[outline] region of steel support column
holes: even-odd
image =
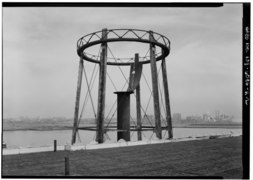
[[[107,61],[107,43],[102,43],[101,47],[102,51],[100,57],[100,63],[99,80],[98,97],[97,116],[96,122],[97,124],[96,141],[99,143],[103,143],[104,141],[104,120],[105,102],[106,83],[106,79]],[[107,39],[107,29],[103,29],[102,32],[102,39]]]
[[[156,127],[155,130],[157,138],[161,139],[162,137],[162,130],[161,126],[160,111],[159,98],[158,83],[157,68],[156,63],[155,50],[155,46],[154,44],[150,44],[150,59],[151,69],[152,83],[153,97],[154,109],[155,127]],[[149,36],[149,37],[151,41],[155,41],[153,36],[153,32],[151,30]]]
[[[165,58],[163,58],[162,61],[162,74],[163,78],[164,94],[165,98],[166,114],[167,127],[168,133],[168,137],[169,139],[173,138],[172,122],[171,113],[170,105],[169,92],[168,85],[167,74]]]
[[[79,107],[80,102],[81,88],[82,82],[83,66],[83,60],[84,59],[80,58],[79,65],[78,78],[77,85],[76,98],[75,105],[74,120],[72,133],[72,137],[71,144],[74,144],[76,141],[76,135],[78,128],[78,123]]]
[[[136,106],[137,122],[137,135],[138,141],[141,141],[142,139],[142,135],[141,131],[142,129],[141,125],[142,127],[141,122],[141,104],[140,89],[140,82],[136,88]],[[139,54],[137,54],[139,53],[135,54],[135,64],[137,65],[138,62],[139,64]]]

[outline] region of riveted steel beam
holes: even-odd
[[[161,121],[160,116],[160,110],[159,99],[158,82],[157,70],[155,54],[155,44],[150,43],[150,59],[151,71],[152,81],[153,99],[154,109],[155,127],[156,127],[155,132],[158,139],[161,139],[162,137]],[[155,40],[154,39],[152,31],[150,33],[150,40],[151,42]]]
[[[105,100],[106,84],[106,80],[107,62],[107,43],[102,43],[101,46],[102,51],[101,52],[100,60],[99,79],[98,98],[97,116],[96,121],[97,125],[96,140],[98,143],[103,143],[104,141],[104,120],[105,104]],[[102,32],[102,38],[105,39],[107,38],[107,29],[103,29]]]
[[[77,86],[76,98],[75,105],[74,120],[72,133],[72,137],[71,144],[74,144],[76,141],[76,135],[78,128],[78,123],[79,107],[80,102],[81,88],[82,82],[83,66],[83,60],[84,59],[80,58],[79,65],[78,77]]]
[[[168,133],[168,137],[169,139],[173,138],[172,122],[171,113],[170,103],[169,94],[168,84],[167,75],[166,64],[165,59],[162,59],[162,73],[163,79],[164,93],[165,101],[166,115],[167,127]]]

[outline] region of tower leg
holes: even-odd
[[[76,133],[78,129],[78,120],[79,110],[79,106],[81,91],[82,80],[83,68],[83,62],[82,58],[80,58],[79,65],[78,78],[77,85],[76,100],[75,105],[74,120],[72,133],[72,137],[71,144],[74,144],[76,141]]]
[[[136,88],[136,105],[137,121],[137,135],[138,141],[141,141],[142,139],[142,135],[141,130],[142,129],[141,125],[142,127],[141,122],[141,102],[140,98],[141,100],[140,93],[140,84],[138,84],[138,86]],[[136,65],[139,61],[139,54],[135,54],[135,63]]]
[[[155,127],[156,127],[155,130],[157,138],[161,139],[162,137],[161,121],[160,116],[160,111],[159,98],[158,83],[157,70],[155,54],[155,46],[154,44],[150,44],[150,57],[151,71],[152,81],[153,97],[154,109]],[[150,31],[150,37],[149,37],[151,41],[154,41],[153,33],[154,32]]]
[[[100,58],[100,64],[99,79],[98,98],[97,118],[96,121],[97,125],[96,140],[99,143],[103,143],[104,141],[104,118],[105,100],[106,82],[106,78],[107,60],[107,45],[108,44],[104,43],[102,45],[102,50]],[[107,37],[107,29],[103,29],[102,32],[102,38],[106,39]]]
[[[164,57],[162,60],[162,74],[163,78],[164,92],[165,99],[166,113],[167,128],[168,132],[168,137],[169,139],[173,138],[172,121],[171,116],[170,101],[169,97],[168,82],[167,78],[166,63]]]

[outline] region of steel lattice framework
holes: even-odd
[[[96,63],[100,63],[101,62],[97,59],[101,59],[98,56],[87,53],[85,50],[92,46],[100,44],[102,45],[102,44],[110,42],[132,42],[137,42],[151,44],[157,46],[161,48],[161,50],[159,53],[155,54],[156,61],[158,61],[164,58],[169,55],[170,51],[170,40],[166,37],[158,33],[151,31],[142,30],[136,29],[108,29],[105,35],[103,36],[101,31],[94,32],[86,35],[80,38],[77,42],[77,52],[80,57],[88,61]],[[127,66],[130,65],[134,63],[133,58],[116,58],[116,62],[114,58],[107,58],[107,65]],[[140,57],[139,61],[143,64],[151,63],[150,62],[150,56],[146,56],[144,57]],[[154,38],[150,38],[151,35]],[[114,61],[111,60],[114,59]]]
[[[79,66],[77,87],[75,108],[72,138],[72,144],[74,144],[76,140],[76,135],[79,129],[96,131],[96,141],[99,143],[103,143],[105,133],[109,130],[114,130],[118,132],[117,136],[118,140],[122,138],[126,141],[130,141],[130,131],[137,131],[138,135],[138,140],[142,140],[141,133],[142,130],[153,129],[158,139],[162,139],[162,129],[168,129],[168,138],[172,138],[173,136],[171,120],[171,115],[169,97],[167,78],[166,64],[165,59],[170,53],[170,40],[166,37],[156,32],[136,29],[109,29],[105,28],[100,31],[94,32],[81,37],[77,42],[77,53],[80,58],[79,62]],[[118,91],[114,92],[117,96],[117,127],[113,126],[105,125],[105,100],[107,69],[107,65],[118,66],[126,81],[129,85],[126,91]],[[141,109],[143,110],[141,103],[140,79],[142,75],[142,64],[150,64],[150,71],[152,86],[151,94],[153,98],[154,114],[155,126],[143,126],[141,120],[142,120]],[[94,113],[96,120],[96,127],[79,127],[80,119],[78,119],[79,113],[79,106],[81,91],[82,78],[83,70],[85,76],[89,94],[91,99]],[[145,44],[149,46],[148,51],[144,57],[140,57],[139,53],[135,53],[133,58],[133,56],[129,58],[115,57],[110,49],[108,44],[115,42],[132,42]],[[92,99],[90,85],[88,82],[83,62],[85,60],[99,65],[98,90],[97,111],[95,110]],[[159,92],[161,94],[161,89],[159,90],[158,74],[156,65],[158,60],[161,60],[161,65],[163,81],[165,105],[167,127],[162,127],[161,122],[161,115],[159,97]],[[136,93],[136,109],[137,115],[136,119],[137,123],[135,127],[130,124],[130,95],[135,91]],[[120,66],[130,66],[130,71],[129,82],[122,71]],[[100,47],[98,55],[90,54],[88,49],[97,45],[101,46]],[[113,58],[108,57],[108,50],[113,57]],[[149,57],[147,55],[149,51]],[[108,78],[112,81],[110,77]],[[146,81],[144,74],[143,75]]]

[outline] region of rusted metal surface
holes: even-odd
[[[79,65],[78,78],[77,85],[76,100],[75,104],[74,121],[73,126],[72,137],[71,144],[74,144],[76,141],[76,135],[78,128],[78,123],[79,107],[80,102],[81,88],[82,82],[83,66],[83,62],[82,58],[80,58]]]
[[[162,137],[161,121],[160,116],[160,110],[159,99],[158,82],[157,70],[155,54],[155,44],[150,43],[150,63],[151,67],[152,85],[153,95],[154,113],[155,123],[156,129],[155,131],[157,138],[161,139]],[[150,41],[153,42],[154,40],[153,34],[154,33],[150,32]]]
[[[130,141],[130,94],[134,93],[133,92],[129,92],[127,91],[125,92],[115,92],[115,94],[117,94],[117,132],[117,140],[123,139],[126,141]]]
[[[169,139],[173,138],[172,122],[171,113],[170,103],[169,94],[168,84],[167,75],[166,64],[165,59],[162,59],[162,74],[163,78],[164,94],[165,100],[166,114],[166,118],[168,130],[168,137]]]
[[[142,139],[142,135],[141,131],[142,129],[141,125],[142,127],[141,120],[141,100],[140,87],[140,83],[138,83],[138,86],[137,84],[135,91],[136,89],[136,107],[137,123],[137,137],[138,141],[141,141]],[[135,54],[135,64],[138,64],[139,62],[139,54]]]
[[[139,57],[137,61],[136,59],[136,54],[135,56],[135,62],[133,65],[132,63],[130,67],[130,71],[129,84],[127,92],[128,91],[134,91],[138,85],[139,85],[142,73],[142,65],[143,64],[139,63]]]
[[[128,88],[127,91],[132,91],[134,83],[134,78],[135,64],[131,64],[130,67],[129,82]]]
[[[158,33],[154,32],[152,32],[154,38],[151,42],[149,38],[151,31],[148,31],[136,29],[109,29],[106,34],[107,38],[105,39],[103,38],[102,31],[99,31],[88,34],[80,38],[77,42],[77,52],[79,56],[88,61],[95,63],[100,63],[97,56],[95,55],[88,54],[85,50],[90,47],[99,44],[107,43],[112,42],[138,42],[150,44],[151,43],[161,48],[162,50],[160,54],[156,56],[156,61],[158,61],[165,57],[169,54],[170,50],[170,40],[166,37]],[[119,61],[118,61],[113,58],[110,60],[109,57],[107,63],[108,65],[112,65],[127,66],[132,64],[135,62],[131,62],[131,58],[124,58],[125,60],[124,62],[122,57]],[[144,64],[150,63],[150,59],[147,57],[140,57],[140,61],[143,65]]]
[[[102,43],[102,49],[100,62],[99,79],[98,98],[97,117],[96,121],[97,123],[96,141],[99,143],[103,143],[104,139],[104,120],[105,102],[106,83],[107,59],[107,45],[106,43]],[[103,39],[106,39],[107,37],[107,29],[103,29],[102,34]]]

